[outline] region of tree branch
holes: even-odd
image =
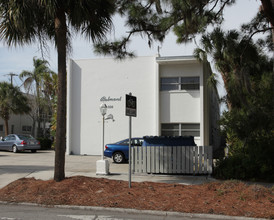
[[[274,27],[270,27],[270,28],[259,30],[258,30],[254,32],[250,35],[249,40],[250,41],[254,35],[259,33],[264,32],[271,30],[274,30]]]

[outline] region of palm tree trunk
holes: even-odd
[[[37,133],[37,137],[41,137],[41,130],[40,132],[41,128],[40,129],[41,125],[39,124],[41,124],[41,120],[40,111],[39,103],[36,104],[38,104],[37,113],[37,127],[36,131],[37,129],[36,135]]]
[[[271,24],[271,26],[274,26],[274,11],[273,13],[274,5],[274,0],[261,0],[263,6],[263,10],[266,16]]]
[[[54,180],[58,182],[65,178],[65,161],[66,139],[66,49],[67,43],[66,32],[67,30],[65,12],[60,8],[56,11],[55,26],[55,31],[57,44],[58,62],[58,89],[57,112],[57,126],[56,135],[55,158],[55,165]]]
[[[35,134],[36,122],[34,118],[32,118],[33,122],[32,123],[32,136],[35,137],[36,137]]]
[[[229,80],[227,75],[229,74],[227,73],[221,72],[222,80],[223,78],[224,85],[227,95],[227,104],[226,102],[229,111],[231,111],[232,107],[232,104],[229,96],[229,92],[228,81]]]
[[[9,119],[4,119],[5,129],[5,135],[6,137],[9,133],[8,120]]]
[[[37,128],[37,137],[42,137],[41,126],[41,104],[40,89],[39,81],[38,79],[34,80],[36,81],[36,96],[37,94],[36,101],[38,107],[37,118],[38,125]]]

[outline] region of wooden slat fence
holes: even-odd
[[[212,174],[212,146],[149,146],[147,147],[133,147],[132,154],[132,168],[133,173],[149,173],[172,174]]]

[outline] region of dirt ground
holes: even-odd
[[[144,210],[154,210],[171,211],[191,213],[205,213],[235,216],[257,217],[274,219],[274,187],[268,188],[258,185],[247,185],[238,181],[234,181],[216,182],[199,185],[185,186],[187,185],[146,182],[139,183],[133,182],[131,188],[128,187],[128,182],[124,181],[104,179],[105,178],[95,178],[80,176],[66,178],[66,179],[60,182],[56,182],[52,180],[47,181],[37,180],[33,178],[24,178],[16,181],[1,189],[0,190],[0,201],[37,203],[47,205],[67,205],[90,206],[113,207],[126,208]]]

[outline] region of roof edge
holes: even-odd
[[[156,57],[156,62],[160,64],[163,63],[167,63],[184,62],[200,62],[193,56],[164,56],[162,57]]]

